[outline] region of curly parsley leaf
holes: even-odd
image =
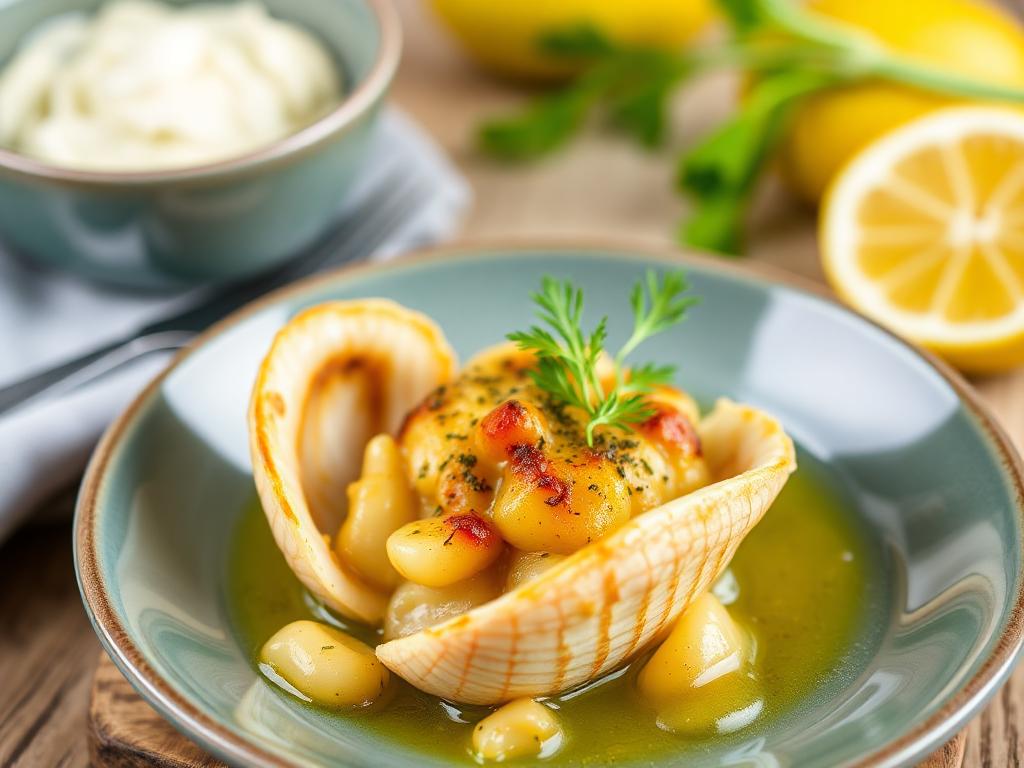
[[[535,353],[538,363],[531,376],[536,385],[558,401],[583,411],[588,419],[585,429],[588,444],[593,445],[595,430],[602,425],[629,431],[633,425],[648,418],[652,413],[643,396],[654,388],[670,382],[675,370],[672,366],[648,364],[627,368],[624,361],[641,343],[681,322],[697,298],[685,295],[689,286],[683,271],[669,272],[660,278],[654,271],[648,271],[644,280],[637,283],[630,296],[634,325],[631,335],[612,359],[613,383],[606,390],[598,373],[607,338],[607,317],[602,318],[588,335],[581,327],[584,302],[582,290],[570,282],[544,277],[540,291],[532,295],[539,321],[548,328],[535,325],[528,330],[507,334],[520,348]]]

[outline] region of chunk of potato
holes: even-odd
[[[661,452],[671,469],[665,473],[669,480],[666,490],[667,498],[674,498],[691,492],[710,483],[712,479],[702,452],[702,448],[695,421],[691,415],[695,407],[689,395],[667,388],[647,397],[655,413],[636,428],[638,433],[647,444]],[[653,460],[648,456],[648,461],[653,464]]]
[[[476,457],[471,454],[460,454],[457,460],[450,462],[439,474],[437,493],[437,506],[441,508],[445,514],[483,514],[490,508],[493,498],[493,483],[497,477],[487,477],[486,466],[478,466]]]
[[[727,610],[712,593],[704,593],[698,597],[680,617],[669,635],[652,656],[640,674],[638,682],[642,694],[656,706],[684,695],[722,675],[740,670],[749,655],[750,642],[746,634],[732,619]]]
[[[514,758],[538,756],[543,751],[550,755],[559,747],[563,732],[555,712],[530,698],[520,698],[506,704],[478,723],[473,730],[472,742],[474,751],[480,759],[500,762]],[[552,743],[556,738],[558,743]]]
[[[515,447],[524,445],[533,446],[551,441],[545,417],[533,403],[511,399],[500,404],[480,420],[474,432],[474,438],[478,453],[484,460],[496,465],[509,460]]]
[[[407,480],[399,447],[389,435],[381,434],[371,439],[366,446],[361,478],[348,486],[348,513],[335,542],[335,549],[340,559],[368,582],[382,590],[392,590],[400,583],[401,577],[391,564],[387,555],[386,543],[389,536],[403,525],[418,518],[419,505]]]
[[[629,494],[631,506],[631,516],[636,516],[656,507],[676,497],[674,482],[676,471],[676,463],[656,444],[650,441],[639,439],[639,434],[630,437],[630,442],[636,445],[623,455],[629,455],[629,460],[620,461],[617,468],[622,471],[624,483],[633,491]]]
[[[753,643],[750,635],[733,620],[726,609],[710,591],[700,596],[680,617],[668,637],[651,657],[637,678],[638,690],[657,712],[659,725],[668,730],[687,733],[727,732],[746,724],[758,715],[763,707],[760,685],[756,677],[753,664]]]
[[[518,549],[569,554],[606,535],[629,520],[631,509],[628,488],[611,461],[597,455],[581,456],[574,460],[563,457],[548,457],[535,448],[526,447],[516,452],[506,468],[492,508],[492,517],[503,538]]]
[[[685,495],[708,485],[713,481],[709,468],[703,457],[694,457],[689,460],[680,463],[676,469],[674,481],[673,498]]]
[[[424,504],[421,512],[427,514],[437,505],[439,476],[438,466],[441,460],[437,457],[447,457],[451,451],[451,441],[447,436],[451,431],[461,428],[453,424],[440,425],[434,411],[422,406],[409,414],[401,429],[399,441],[407,460],[407,478]]]
[[[393,593],[384,620],[384,639],[390,640],[406,636],[464,613],[497,597],[500,593],[500,581],[492,569],[472,578],[440,588],[428,587],[412,582],[405,582]]]
[[[430,587],[443,587],[468,578],[485,569],[495,561],[503,551],[503,542],[494,527],[480,516],[470,513],[420,520],[407,524],[393,533],[387,540],[387,552],[392,564],[402,576],[411,581]]]
[[[264,645],[259,658],[304,696],[322,706],[334,708],[366,706],[376,700],[386,690],[391,674],[377,658],[373,649],[335,627],[309,620],[301,620],[290,623],[276,632]]]
[[[686,392],[671,386],[660,386],[646,396],[646,400],[655,405],[664,405],[680,412],[693,426],[700,423],[700,410],[694,398]]]
[[[505,586],[505,590],[509,591],[536,578],[556,564],[564,560],[566,556],[547,552],[523,552],[515,550],[509,559]]]

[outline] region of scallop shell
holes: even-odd
[[[727,565],[741,541],[771,505],[796,465],[793,444],[775,419],[753,408],[722,399],[699,427],[706,460],[718,482],[635,517],[609,537],[578,551],[534,580],[486,604],[436,626],[378,646],[377,655],[391,670],[422,690],[452,701],[490,705],[523,696],[545,696],[568,690],[618,667],[660,636]],[[334,535],[344,515],[345,488],[359,473],[361,453],[369,437],[381,431],[396,432],[404,416],[437,386],[454,377],[456,360],[439,329],[426,317],[383,300],[322,304],[300,314],[279,332],[259,372],[250,409],[250,441],[257,487],[275,538],[293,571],[310,591],[342,615],[376,624],[385,613],[387,597],[364,583],[338,561],[325,535]]]
[[[775,419],[753,408],[722,399],[699,427],[705,455],[718,482],[635,517],[609,537],[580,550],[533,581],[447,622],[378,646],[376,655],[393,671],[418,688],[445,699],[474,704],[494,704],[524,696],[546,696],[568,690],[618,667],[666,631],[697,595],[708,588],[730,560],[740,542],[767,510],[796,466],[793,444]]]
[[[358,477],[363,449],[370,437],[381,432],[396,432],[406,414],[432,390],[455,375],[457,360],[439,328],[427,317],[384,299],[324,303],[298,314],[277,335],[258,372],[249,411],[250,448],[256,486],[277,545],[301,582],[330,608],[350,618],[376,624],[382,620],[389,597],[364,582],[340,563],[329,543],[344,517],[347,485]]]

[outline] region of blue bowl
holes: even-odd
[[[0,148],[0,236],[15,250],[41,262],[100,280],[131,286],[160,287],[226,281],[263,271],[283,262],[324,233],[332,223],[366,155],[379,108],[399,62],[401,43],[400,24],[388,0],[263,0],[272,14],[313,31],[332,53],[345,76],[347,95],[337,108],[313,124],[269,146],[240,157],[206,165],[156,172],[106,173],[64,169]],[[0,67],[33,29],[57,14],[95,12],[103,0],[0,0]]]
[[[807,458],[835,475],[861,526],[884,556],[882,567],[870,573],[864,600],[871,603],[856,650],[793,711],[697,751],[680,742],[679,765],[905,765],[935,750],[968,722],[1007,677],[1020,652],[1024,611],[1022,585],[1023,467],[1006,438],[958,375],[889,333],[817,294],[725,263],[601,247],[465,247],[391,265],[353,268],[308,281],[273,295],[212,328],[138,399],[106,434],[93,459],[77,506],[76,563],[86,605],[105,648],[136,688],[177,727],[218,756],[239,765],[445,766],[437,756],[383,736],[358,718],[329,716],[276,691],[261,679],[230,617],[226,563],[241,515],[254,498],[246,430],[246,406],[258,363],[277,329],[302,308],[331,299],[386,296],[434,317],[462,359],[531,321],[529,295],[544,273],[570,277],[584,288],[592,314],[608,313],[612,329],[629,327],[631,319],[623,291],[648,267],[686,266],[695,291],[704,300],[682,329],[652,339],[644,349],[650,359],[678,364],[681,384],[704,401],[722,394],[766,409],[778,416]],[[638,768],[651,762],[641,755],[618,755],[616,765]]]

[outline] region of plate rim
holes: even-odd
[[[590,252],[623,260],[652,261],[684,267],[688,265],[746,282],[784,288],[821,301],[869,325],[924,363],[949,385],[993,447],[1002,473],[1014,498],[1019,530],[1024,537],[1024,465],[1010,438],[966,379],[943,360],[839,301],[825,286],[771,264],[751,261],[736,262],[691,251],[622,238],[483,237],[464,238],[451,243],[417,249],[389,261],[350,264],[299,280],[256,299],[211,325],[177,353],[106,429],[88,462],[76,503],[73,527],[73,546],[76,577],[85,610],[106,652],[140,695],[178,730],[218,756],[244,764],[288,768],[296,764],[264,749],[214,720],[171,687],[144,659],[111,606],[98,564],[96,523],[100,515],[98,502],[112,459],[165,379],[193,353],[258,311],[315,289],[319,285],[371,274],[384,274],[426,264],[488,258],[488,254]],[[1024,648],[1024,568],[1016,574],[1014,602],[992,652],[950,701],[927,719],[916,724],[898,738],[858,758],[852,765],[900,764],[928,755],[959,731],[1009,677]],[[1016,542],[1024,563],[1024,540]]]

